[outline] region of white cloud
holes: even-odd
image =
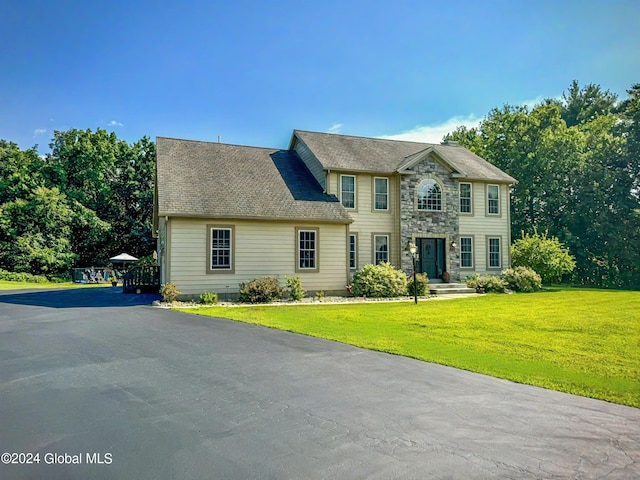
[[[33,135],[34,137],[42,135],[46,133],[47,131],[47,129],[45,128],[37,128],[36,130],[35,128]]]
[[[331,133],[335,134],[340,133],[341,129],[343,125],[339,123],[334,123],[328,130],[327,128],[327,133]]]
[[[446,134],[452,132],[459,126],[466,126],[467,128],[478,127],[480,122],[483,118],[478,117],[472,113],[466,116],[455,116],[443,122],[425,126],[417,126],[412,129],[396,134],[382,136],[379,138],[430,143],[440,143]],[[525,106],[530,110],[543,101],[547,97],[540,95],[534,98],[521,101],[515,105]],[[553,97],[557,99],[561,99],[561,97]]]
[[[541,95],[529,100],[525,100],[521,102],[520,103],[521,106],[526,106],[530,111],[534,107],[542,102],[546,97],[545,97]]]
[[[429,143],[440,143],[445,135],[455,130],[456,127],[463,125],[469,128],[478,126],[481,119],[473,114],[465,116],[455,116],[443,122],[425,126],[417,126],[407,131],[398,134],[388,135],[380,137],[385,139],[400,140]]]
[[[122,127],[124,126],[123,123],[120,122],[115,120],[112,120],[106,125],[111,126],[118,126]]]

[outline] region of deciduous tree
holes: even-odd
[[[629,91],[629,97],[616,105],[616,95],[592,84],[582,88],[574,81],[561,100],[547,99],[532,108],[506,105],[492,110],[476,129],[460,127],[444,138],[458,141],[519,180],[511,191],[512,237],[516,237],[521,232],[547,231],[567,246],[577,261],[575,280],[586,284],[621,287],[640,286],[640,223],[640,85],[634,85]]]
[[[69,241],[74,213],[65,196],[56,188],[37,187],[25,200],[20,198],[4,204],[0,207],[0,265],[5,269],[18,272],[28,272],[34,274],[61,274],[69,269],[78,256],[71,250]]]
[[[527,267],[534,270],[541,277],[543,282],[548,283],[561,280],[562,276],[571,273],[575,267],[575,259],[569,254],[569,250],[555,237],[548,237],[548,232],[541,234],[536,231],[532,234],[522,232],[522,237],[514,242],[511,248],[512,261],[513,267]]]

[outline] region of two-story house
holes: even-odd
[[[509,186],[516,180],[466,149],[452,142],[439,145],[358,137],[294,130],[288,150],[282,150],[163,138],[157,138],[157,175],[154,220],[157,231],[162,283],[174,283],[185,295],[196,295],[206,290],[225,295],[238,293],[239,283],[261,276],[300,275],[306,290],[343,294],[353,273],[367,263],[389,262],[409,273],[413,269],[407,246],[413,242],[418,248],[417,271],[427,273],[430,281],[440,281],[445,271],[455,281],[474,273],[498,273],[509,266],[510,225],[509,208]]]

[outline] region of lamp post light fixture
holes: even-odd
[[[413,264],[413,275],[414,301],[416,305],[418,303],[417,296],[416,270],[416,260],[417,246],[412,242],[410,243],[409,244],[409,252],[411,253]]]

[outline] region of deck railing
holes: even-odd
[[[123,293],[158,293],[160,289],[160,277],[159,266],[149,265],[132,267],[123,277]]]

